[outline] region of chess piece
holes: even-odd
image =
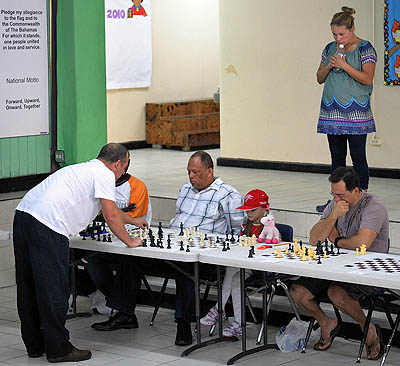
[[[183,228],[183,224],[181,221],[180,226],[180,231],[179,236],[183,236],[184,235]]]
[[[148,239],[144,238],[142,244],[143,247],[147,247],[147,240]]]
[[[222,251],[224,252],[228,249],[226,249],[226,244],[224,240],[223,245]]]
[[[184,251],[184,249],[183,244],[184,246],[182,239],[180,242],[180,251]]]
[[[250,248],[249,251],[248,258],[253,258],[252,250]]]
[[[360,252],[359,254],[359,248],[356,248],[356,256],[359,256]]]
[[[231,236],[230,241],[231,243],[235,243],[234,232],[232,228],[231,232]]]
[[[289,255],[287,254],[289,254],[289,248],[290,244],[286,247],[285,254]]]
[[[211,241],[212,245],[211,243],[211,248],[216,248],[215,243],[214,241]]]
[[[278,248],[276,251],[276,258],[282,258],[281,252]]]
[[[327,256],[327,252],[328,251],[324,250],[323,258],[326,258],[324,259],[329,258]]]
[[[226,243],[227,247],[226,248],[228,252],[230,249],[230,245],[229,241]]]
[[[101,241],[100,234],[101,233],[96,234],[99,235],[97,237],[97,241]]]
[[[317,264],[322,264],[320,255],[318,256],[318,260]]]
[[[170,234],[168,234],[167,245],[167,249],[171,249],[171,243]]]
[[[111,242],[110,243],[112,242],[111,235],[112,234],[108,234],[107,238],[107,242]]]
[[[187,247],[186,252],[190,252],[190,247],[188,243]]]
[[[208,240],[207,233],[205,233],[204,240],[205,241],[207,241]]]

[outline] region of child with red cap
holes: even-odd
[[[226,318],[224,309],[229,296],[231,296],[234,313],[234,319],[227,327],[223,329],[223,336],[228,337],[236,336],[241,334],[241,305],[239,268],[227,266],[222,287],[222,299],[223,319]],[[248,192],[244,198],[244,204],[236,209],[245,211],[247,215],[246,223],[243,225],[242,234],[250,237],[254,234],[257,238],[261,233],[263,226],[260,221],[262,217],[269,213],[268,195],[263,190],[255,189]],[[213,326],[218,320],[218,303],[209,310],[207,315],[200,319],[200,324],[207,326]],[[251,274],[251,270],[246,270],[246,278]]]

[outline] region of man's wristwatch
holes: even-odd
[[[344,239],[345,239],[345,237],[339,236],[334,240],[334,244],[335,248],[338,248],[338,244],[339,240]]]

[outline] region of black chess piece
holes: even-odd
[[[230,245],[229,240],[226,244],[226,249],[227,251],[230,250]]]
[[[112,241],[111,234],[108,234],[107,238],[107,242],[111,243]]]
[[[162,240],[160,240],[159,248],[162,249],[164,249],[163,242],[162,244]]]
[[[183,236],[184,235],[183,228],[184,227],[182,221],[180,224],[180,231],[179,236]]]
[[[161,240],[163,237],[162,222],[159,222],[158,231],[158,235]]]
[[[207,241],[208,240],[207,233],[205,233],[204,240],[205,241]]]
[[[223,242],[223,246],[222,250],[223,252],[227,251],[226,246],[226,244],[224,240]]]
[[[322,264],[321,260],[321,256],[318,256],[318,260],[317,264]]]
[[[299,244],[301,249],[303,249],[303,243],[301,239],[299,242]],[[306,253],[306,255],[307,255],[307,254]]]
[[[170,234],[168,234],[167,245],[167,249],[171,249],[171,243]]]
[[[229,235],[227,231],[225,239],[226,242],[229,241]]]
[[[305,248],[305,255],[308,256],[308,248]]]
[[[183,242],[184,241],[180,241],[180,251],[184,251]]]
[[[220,243],[219,238],[219,236],[217,236],[216,243]]]
[[[252,244],[251,248],[252,254],[255,255],[255,248]]]
[[[156,245],[155,244],[155,240],[154,236],[150,236],[150,247],[155,247]]]
[[[97,241],[101,241],[100,234],[101,233],[96,234],[99,235],[97,237]]]
[[[337,245],[337,250],[336,255],[340,255],[341,254],[340,249]]]
[[[187,247],[186,252],[190,252],[190,247],[188,243]]]
[[[334,250],[334,246],[331,242],[330,252],[328,253],[331,255],[335,255]]]
[[[249,249],[248,259],[249,258],[253,258],[253,256],[252,249]]]
[[[235,231],[231,230],[231,236],[230,241],[231,243],[235,243],[234,232]]]
[[[103,236],[103,240],[101,241],[106,242],[107,242],[107,238],[105,233]]]
[[[142,245],[143,247],[147,247],[147,240],[145,237],[142,241]]]
[[[325,239],[325,250],[328,254],[329,250],[328,241],[329,240]]]

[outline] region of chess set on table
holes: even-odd
[[[126,225],[126,229],[131,238],[138,237],[142,240],[142,247],[147,247],[163,249],[175,249],[179,248],[180,251],[190,252],[190,248],[201,249],[210,248],[215,249],[219,249],[223,251],[228,251],[232,245],[237,245],[237,238],[235,238],[233,232],[229,235],[218,235],[200,231],[198,228],[190,228],[184,229],[181,223],[180,230],[168,229],[162,227],[162,223],[159,223],[158,227],[151,227],[148,229],[141,229],[131,225]],[[116,244],[115,243],[121,244],[120,240],[115,236],[104,222],[94,222],[79,234],[82,240],[92,240],[104,243]]]

